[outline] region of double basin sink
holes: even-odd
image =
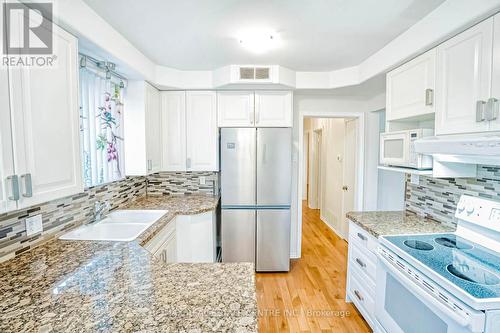
[[[85,240],[108,241],[131,241],[135,239],[165,214],[167,213],[167,210],[118,210],[110,213],[103,219],[97,222],[81,226],[61,236],[59,239],[64,240]]]

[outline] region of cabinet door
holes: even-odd
[[[489,124],[485,121],[476,121],[477,101],[486,101],[490,95],[492,66],[493,18],[482,22],[445,42],[437,47],[436,108],[436,134],[454,134],[486,131]]]
[[[17,67],[11,69],[11,81],[10,88],[13,123],[14,159],[16,172],[20,177],[21,192],[20,207],[25,207],[51,200],[75,194],[83,191],[82,171],[79,138],[78,70],[78,58],[77,39],[54,24],[53,29],[54,54],[56,58],[54,67]]]
[[[260,91],[255,93],[255,123],[257,127],[292,127],[292,92],[288,91]]]
[[[148,173],[153,173],[161,170],[162,156],[162,146],[161,123],[160,100],[160,94],[157,89],[146,83],[145,98],[146,134],[146,165]]]
[[[497,99],[496,106],[497,110],[500,109],[500,14],[494,15],[494,24],[493,63],[492,86],[491,97]],[[496,114],[496,119],[490,122],[490,131],[500,131],[500,114]]]
[[[186,93],[186,134],[187,142],[186,146],[187,156],[187,171],[218,171],[218,133],[217,122],[216,93],[211,91],[190,91]]]
[[[162,143],[163,171],[186,171],[186,119],[185,96],[185,92],[179,91],[173,92],[161,92],[161,109],[162,131],[163,145]]]
[[[217,93],[218,123],[218,127],[254,127],[254,91],[225,91]]]
[[[417,116],[421,116],[434,113],[433,92],[435,88],[435,68],[436,48],[427,52],[390,72],[387,75],[387,101],[386,110],[387,120],[393,120],[409,118]]]
[[[17,205],[16,201],[8,198],[13,195],[13,187],[12,178],[14,175],[14,167],[11,132],[11,124],[9,98],[8,74],[6,69],[0,69],[0,214],[12,210],[16,209]]]

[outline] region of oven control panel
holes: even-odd
[[[461,220],[500,232],[500,201],[495,201],[466,195],[462,195],[457,206],[455,217]]]

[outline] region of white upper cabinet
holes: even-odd
[[[12,145],[11,132],[11,124],[9,100],[8,73],[6,69],[0,69],[0,214],[15,209],[17,205],[14,197],[13,185],[15,185],[15,176]]]
[[[53,24],[54,52],[57,63],[52,68],[22,67],[10,68],[10,88],[14,161],[16,173],[19,177],[20,189],[20,198],[17,208],[22,208],[83,191],[82,169],[81,162],[79,136],[78,70],[78,59],[77,38]],[[2,120],[2,132],[5,125]]]
[[[386,117],[388,121],[411,118],[433,114],[434,112],[434,104],[433,97],[435,85],[436,49],[433,49],[395,69],[387,74],[386,86]]]
[[[482,110],[486,110],[486,102],[490,98],[491,90],[493,31],[493,17],[480,23],[460,34],[448,40],[437,47],[437,67],[436,88],[435,93],[436,101],[436,131],[437,135],[480,132],[488,130],[489,126],[488,121],[483,120],[484,114]]]
[[[186,93],[183,91],[173,91],[171,92],[161,92],[162,133],[163,137],[162,151],[163,153],[163,171],[186,171]]]
[[[292,116],[293,112],[292,107],[292,91],[255,91],[255,123],[256,127],[292,127]]]
[[[493,58],[493,69],[492,82],[491,97],[493,100],[489,103],[493,102],[494,104],[490,106],[493,107],[492,114],[493,118],[497,117],[490,122],[490,130],[496,131],[500,131],[500,13],[494,16]]]
[[[254,91],[219,91],[217,94],[218,122],[218,127],[252,127],[255,125],[254,118]]]
[[[217,100],[216,93],[212,91],[174,91],[174,92],[161,92],[162,105],[163,159],[162,171],[218,171],[218,139],[217,116]]]
[[[148,173],[153,173],[161,170],[162,156],[162,140],[161,123],[160,100],[160,94],[158,90],[152,86],[146,83],[145,92],[145,104],[146,128],[146,167]]]
[[[217,116],[217,102],[216,93],[212,91],[188,91],[186,95],[186,155],[187,159],[186,164],[187,171],[218,171],[218,139]]]
[[[160,92],[154,87],[144,81],[141,80],[137,81],[129,81],[126,90],[126,103],[124,115],[125,157],[125,167],[126,175],[145,175],[160,171],[162,166],[162,123],[160,107]]]

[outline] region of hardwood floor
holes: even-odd
[[[370,328],[352,304],[345,302],[345,292],[347,261],[347,243],[330,230],[319,218],[319,210],[311,210],[303,202],[303,218],[302,259],[292,260],[290,273],[256,273],[257,298],[259,311],[259,332],[371,332]]]

